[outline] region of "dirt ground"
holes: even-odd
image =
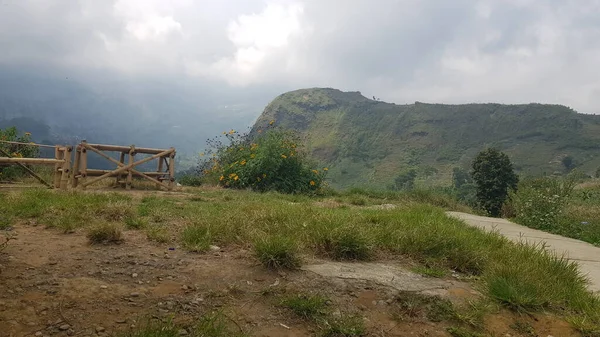
[[[65,234],[39,226],[20,224],[12,230],[16,237],[0,255],[0,336],[109,336],[135,327],[145,320],[173,315],[176,321],[191,324],[205,314],[221,309],[234,327],[252,336],[318,336],[318,327],[299,318],[286,309],[277,305],[277,294],[302,292],[323,294],[331,300],[329,304],[334,314],[357,313],[363,317],[369,336],[449,336],[447,328],[454,325],[448,322],[432,322],[421,316],[398,319],[394,298],[398,291],[394,285],[374,278],[359,279],[334,275],[324,276],[308,270],[282,273],[268,270],[256,262],[249,251],[239,248],[216,249],[204,254],[188,253],[176,245],[162,245],[148,241],[143,232],[126,230],[124,243],[117,245],[90,245],[83,233]],[[523,316],[502,311],[485,319],[488,334],[494,336],[578,336],[567,323],[549,316]],[[435,287],[441,295],[460,302],[473,297],[476,292],[465,282],[450,279],[439,281],[446,285]],[[511,326],[518,320],[528,322],[535,330],[534,334],[515,331]],[[401,269],[402,264],[386,263],[394,268]],[[321,262],[308,260],[313,265]]]

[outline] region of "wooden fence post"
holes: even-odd
[[[80,172],[81,152],[81,145],[77,145],[76,147],[75,156],[73,167],[71,174],[71,186],[72,188],[76,188],[78,184],[78,181]]]
[[[54,165],[54,188],[60,188],[61,177],[61,173],[60,170],[62,166],[59,162]],[[55,149],[55,159],[57,160],[61,160],[63,155],[64,155],[61,147],[57,146]]]
[[[86,189],[87,171],[88,162],[87,159],[87,142],[86,140],[82,140],[81,145],[82,146],[81,153],[81,160],[80,173],[81,185],[82,189]]]
[[[132,185],[133,178],[133,174],[132,167],[128,171],[127,179],[126,184],[126,189],[129,190],[131,189]],[[129,160],[128,164],[131,165],[134,163],[135,150],[135,146],[133,145],[132,144],[129,153]]]
[[[68,186],[69,176],[71,169],[71,168],[72,147],[68,146],[62,148],[64,164],[63,162],[62,167],[62,171],[60,183],[60,189],[65,190],[67,190]]]
[[[176,153],[174,148],[171,148],[172,151],[169,156],[169,182],[168,187],[169,185],[169,191],[173,190],[175,180],[174,176],[175,172],[175,157]]]

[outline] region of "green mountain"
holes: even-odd
[[[295,130],[299,132],[313,158],[329,168],[329,178],[335,187],[365,186],[384,187],[389,185],[401,171],[412,168],[418,170],[417,185],[426,186],[449,184],[454,166],[469,169],[473,156],[486,147],[496,147],[508,154],[520,175],[532,175],[562,173],[576,167],[591,175],[600,165],[600,115],[577,114],[573,109],[560,105],[532,104],[507,105],[501,104],[473,104],[453,105],[420,103],[399,105],[366,98],[359,92],[344,92],[334,89],[313,88],[294,91],[280,95],[268,105],[253,127],[254,131],[266,127],[271,120],[275,120],[278,127]]]

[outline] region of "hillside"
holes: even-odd
[[[509,154],[520,174],[525,175],[564,172],[563,158],[570,156],[573,160],[573,165],[590,174],[600,165],[600,115],[584,115],[562,105],[528,104],[513,105],[493,104],[474,104],[454,105],[417,103],[401,105],[368,99],[357,92],[344,92],[334,89],[312,88],[283,93],[269,104],[254,125],[254,131],[264,127],[273,119],[278,127],[297,130],[304,139],[312,156],[322,164],[330,167],[330,180],[334,186],[343,187],[368,185],[381,187],[389,185],[401,170],[415,167],[419,173],[416,183],[426,186],[449,183],[453,166],[468,169],[474,155],[485,147],[494,146]]]

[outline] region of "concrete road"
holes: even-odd
[[[448,215],[461,219],[469,225],[489,231],[495,230],[510,239],[517,242],[522,240],[532,243],[538,243],[545,242],[548,248],[554,251],[559,255],[564,254],[569,259],[578,263],[582,272],[587,275],[590,281],[589,288],[596,292],[600,291],[600,248],[579,240],[568,238],[519,225],[503,219],[485,217],[459,212],[447,212]]]

